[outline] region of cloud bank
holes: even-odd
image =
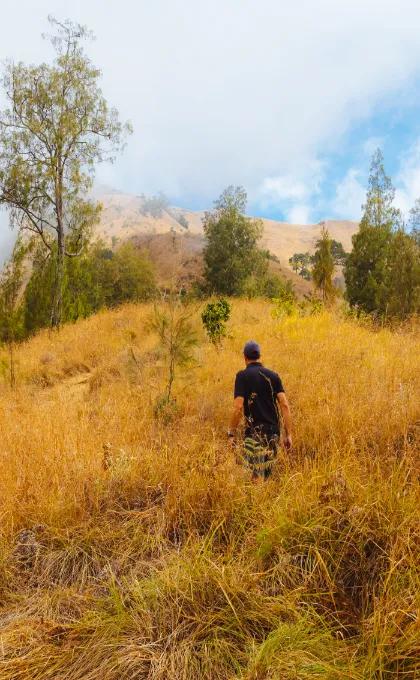
[[[353,127],[371,119],[376,112],[412,104],[414,83],[420,67],[420,42],[418,38],[420,3],[414,0],[384,3],[380,0],[247,0],[214,0],[210,2],[161,0],[73,1],[55,0],[53,11],[58,18],[68,17],[89,25],[97,36],[96,42],[86,47],[94,61],[103,71],[103,88],[110,103],[118,108],[123,119],[131,119],[135,132],[125,153],[112,167],[101,168],[97,179],[132,193],[164,191],[185,207],[207,206],[228,183],[245,185],[253,206],[283,213],[291,221],[311,219],[314,206],[353,218],[361,195],[357,166],[351,167],[328,204],[322,197],[322,182],[335,172],[324,160],[344,147]],[[9,3],[3,8],[0,35],[1,56],[35,62],[49,57],[50,51],[39,35],[47,29],[46,16],[51,10],[51,0],[22,0],[19,4]]]

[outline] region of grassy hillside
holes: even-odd
[[[270,315],[270,303],[233,301],[232,336],[218,352],[203,336],[196,351],[197,367],[175,387],[178,409],[169,425],[153,419],[153,400],[163,392],[167,366],[155,336],[147,330],[148,306],[128,306],[64,328],[58,333],[42,333],[18,349],[18,386],[13,393],[3,379],[0,394],[0,427],[1,541],[0,680],[242,679],[414,680],[420,676],[420,512],[419,493],[420,405],[420,336],[415,325],[403,333],[375,332],[329,315],[276,321]],[[295,447],[292,454],[281,453],[273,479],[262,486],[250,486],[225,440],[235,372],[242,367],[241,347],[250,337],[261,341],[265,363],[280,372],[293,410]],[[3,354],[0,362],[6,376],[8,358]]]

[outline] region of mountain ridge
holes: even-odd
[[[170,205],[157,219],[141,214],[145,198],[103,185],[95,185],[92,195],[103,204],[103,210],[100,223],[97,228],[97,234],[108,244],[113,245],[142,235],[174,233],[203,236],[202,220],[205,211],[194,211]],[[291,270],[289,259],[294,253],[301,252],[313,253],[323,225],[327,227],[331,237],[341,242],[346,251],[351,250],[351,239],[358,229],[358,223],[350,220],[327,220],[314,224],[292,224],[260,217],[263,223],[264,233],[261,244],[277,257],[284,268]],[[177,221],[181,213],[188,222],[188,230]]]

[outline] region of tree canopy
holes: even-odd
[[[209,291],[227,295],[241,295],[244,291],[246,281],[253,277],[261,279],[267,274],[269,256],[268,252],[259,248],[258,244],[263,232],[262,220],[247,217],[245,213],[247,204],[247,195],[243,187],[237,187],[229,186],[214,203],[214,209],[205,213],[203,220],[204,231],[206,239],[206,245],[203,252],[205,265],[204,277]]]

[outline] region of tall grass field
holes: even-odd
[[[166,357],[148,323],[152,306],[126,306],[62,328],[59,332],[43,332],[16,349],[16,388],[9,388],[7,351],[1,353],[0,420],[0,680],[345,680],[414,680],[420,677],[420,334],[416,323],[399,330],[376,330],[327,312],[305,318],[273,319],[270,302],[232,301],[231,334],[218,349],[207,340],[197,310],[193,318],[199,336],[194,365],[175,380],[173,392],[176,401],[169,413],[156,416],[156,403],[164,392],[168,369]],[[243,471],[240,448],[229,449],[226,434],[236,372],[243,368],[242,346],[249,338],[261,342],[263,363],[280,374],[293,412],[293,452],[280,451],[272,480],[253,486]]]

